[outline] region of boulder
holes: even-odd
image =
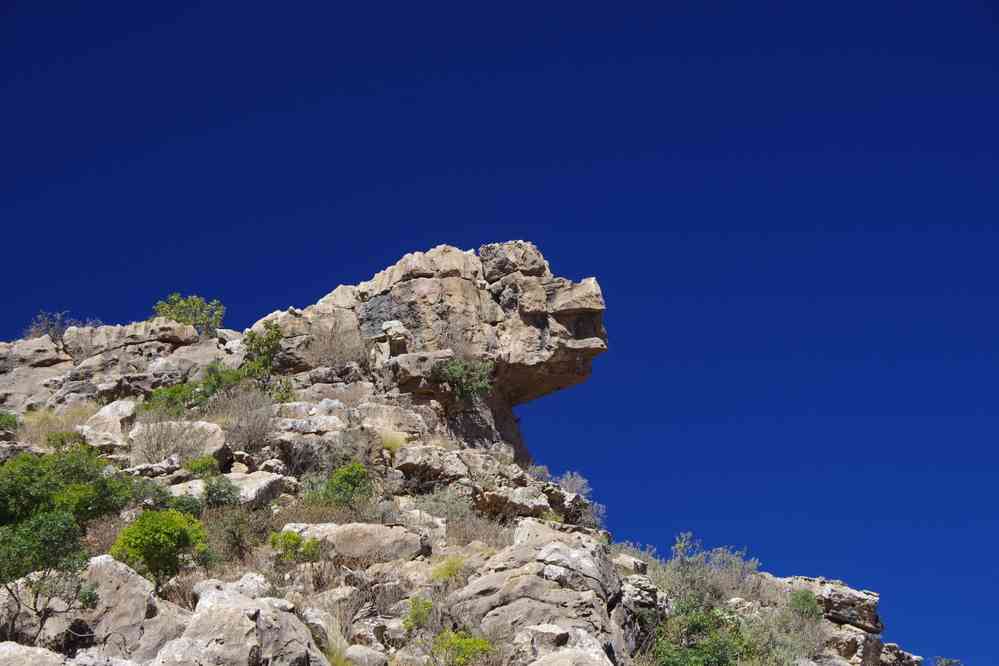
[[[182,635],[165,646],[151,663],[154,666],[190,666],[194,664],[245,665],[267,664],[274,666],[329,665],[315,643],[308,629],[294,613],[287,602],[268,598],[252,599],[218,580],[206,580],[195,586],[194,592],[198,600],[193,614]]]
[[[231,481],[239,490],[239,500],[241,504],[256,508],[266,505],[278,498],[282,493],[285,486],[286,478],[280,475],[263,471],[248,473],[232,472],[223,476]],[[190,496],[202,498],[204,494],[205,482],[200,479],[176,484],[168,487],[169,492],[175,496]]]
[[[367,646],[361,645],[352,645],[344,652],[344,656],[349,662],[355,666],[387,666],[388,662],[388,658],[384,653]]]
[[[295,532],[306,538],[315,538],[330,546],[337,555],[349,561],[358,561],[370,564],[398,560],[406,560],[431,553],[427,538],[400,525],[387,525],[363,523],[354,523],[340,524],[326,523],[328,524],[287,524],[282,531]]]
[[[42,648],[30,647],[11,642],[0,642],[0,666],[67,666],[67,660],[61,655]]]
[[[91,446],[109,452],[113,452],[117,449],[126,447],[128,434],[134,421],[137,404],[134,400],[115,400],[104,407],[77,429]]]

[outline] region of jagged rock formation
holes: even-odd
[[[347,460],[361,460],[375,473],[381,522],[287,522],[282,531],[318,540],[337,564],[321,576],[304,564],[277,581],[260,570],[200,581],[191,589],[188,609],[159,597],[148,580],[106,555],[92,559],[84,577],[97,588],[97,607],[52,617],[39,635],[36,648],[0,642],[0,666],[28,663],[85,666],[322,665],[341,639],[341,655],[357,666],[415,666],[428,663],[427,648],[412,640],[403,619],[414,597],[434,598],[464,623],[496,639],[499,663],[515,666],[626,665],[650,637],[650,624],[672,612],[672,600],[649,578],[645,561],[611,550],[607,533],[586,524],[593,508],[586,498],[525,470],[529,455],[512,412],[515,406],[587,379],[594,357],[606,350],[602,294],[593,277],[577,282],[554,276],[536,246],[517,241],[482,246],[476,254],[447,246],[410,254],[364,283],[338,287],[314,305],[271,313],[250,327],[257,332],[274,323],[283,335],[275,369],[295,389],[296,400],[265,408],[259,434],[237,441],[232,430],[196,419],[146,424],[137,419],[137,405],[156,388],[199,378],[213,361],[235,368],[244,360],[243,332],[224,330],[202,339],[193,328],[160,318],[128,325],[68,329],[59,341],[44,337],[0,344],[0,406],[21,413],[97,400],[106,404],[78,430],[88,443],[118,463],[124,474],[154,479],[175,496],[204,494],[205,483],[182,467],[179,455],[137,461],[134,454],[153,429],[178,429],[238,487],[240,504],[278,514],[295,504],[303,475],[327,473]],[[815,662],[827,666],[915,665],[922,661],[881,640],[876,594],[856,591],[836,582],[796,577],[769,580],[778,590],[811,589],[819,600],[830,633],[825,653]],[[461,401],[434,368],[454,357],[491,360],[494,390],[483,399]],[[493,544],[470,538],[459,545],[450,537],[469,527],[418,500],[443,489],[496,521]],[[443,588],[435,568],[448,561],[459,562],[463,574]],[[8,438],[0,444],[0,461],[27,447]],[[745,614],[760,612],[759,603],[734,600],[731,607]],[[25,640],[38,629],[27,615],[18,622]],[[10,600],[0,593],[0,612],[10,611]]]

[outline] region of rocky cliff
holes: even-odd
[[[149,479],[174,497],[205,497],[207,482],[182,464],[191,452],[210,455],[237,491],[241,514],[322,548],[323,557],[289,564],[274,543],[249,540],[248,551],[204,571],[192,564],[160,588],[109,555],[95,555],[81,576],[96,592],[96,606],[48,615],[43,625],[0,591],[0,611],[14,619],[0,649],[0,664],[233,665],[323,664],[464,666],[470,661],[438,647],[441,634],[462,628],[490,639],[492,648],[476,659],[505,664],[623,664],[646,659],[659,623],[676,611],[679,601],[649,568],[661,566],[614,547],[584,489],[552,480],[532,467],[512,407],[586,380],[594,358],[607,349],[603,297],[595,278],[575,282],[556,276],[533,244],[517,241],[482,246],[476,253],[445,246],[406,255],[398,263],[356,286],[340,286],[313,305],[271,313],[243,333],[221,329],[206,337],[192,327],[162,318],[121,326],[71,327],[62,334],[0,344],[0,406],[19,415],[57,414],[95,403],[102,407],[76,427],[83,439],[118,467],[107,473]],[[820,579],[752,574],[767,595],[727,599],[725,612],[748,621],[774,613],[794,590],[808,590],[820,607],[821,649],[797,663],[864,666],[921,664],[921,660],[882,640],[877,594]],[[212,365],[236,369],[245,361],[247,333],[262,334],[277,327],[281,342],[271,368],[288,395],[280,402],[216,402],[153,420],[142,407],[156,389],[202,380]],[[312,478],[324,478],[348,461],[360,461],[373,477],[374,495],[364,508],[326,510],[302,501]],[[490,390],[469,398],[441,369],[454,359],[488,368]],[[0,442],[0,462],[23,452],[44,454],[42,445],[8,431]],[[417,601],[426,599],[433,609],[422,624],[413,619]],[[117,520],[126,525],[149,506],[130,506]],[[224,513],[204,516],[209,523],[232,520]],[[176,449],[151,447],[167,437]]]

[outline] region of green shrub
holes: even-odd
[[[357,508],[359,503],[370,498],[373,492],[373,486],[367,469],[361,463],[355,462],[337,468],[326,482],[318,489],[307,494],[306,499],[311,502],[324,503],[331,503],[340,507]]]
[[[420,597],[412,597],[409,601],[409,609],[403,620],[403,626],[406,632],[409,633],[425,628],[429,623],[433,609],[433,603],[428,599]]]
[[[652,652],[658,666],[734,666],[753,654],[753,648],[741,631],[738,621],[727,617],[719,611],[696,608],[670,616],[660,625]]]
[[[431,574],[431,580],[435,582],[448,582],[457,579],[461,574],[465,565],[465,558],[460,556],[449,556],[432,569]]]
[[[59,450],[75,445],[86,444],[86,440],[80,433],[73,431],[59,431],[46,434],[46,443],[49,448]]]
[[[159,510],[170,508],[175,508],[172,503],[177,499],[164,486],[148,478],[140,477],[132,480],[131,485],[131,492],[132,500],[135,504],[149,508]]]
[[[245,350],[245,360],[241,367],[248,376],[263,378],[269,376],[272,370],[274,361],[281,350],[281,342],[283,335],[278,325],[269,321],[263,323],[263,333],[251,330],[246,333],[243,339],[243,346]]]
[[[305,539],[298,533],[286,531],[273,532],[270,537],[270,544],[278,553],[279,558],[286,562],[314,562],[320,560],[321,546],[319,540],[313,538]]]
[[[96,451],[85,445],[76,445],[48,455],[20,454],[0,467],[0,525],[21,522],[36,513],[51,511],[57,508],[68,511],[81,523],[103,514],[123,508],[131,497],[130,482],[115,475],[104,475],[106,463]]]
[[[823,613],[815,594],[811,591],[806,589],[799,589],[791,592],[788,603],[790,610],[799,617],[805,620],[813,620],[817,621],[823,617]]]
[[[179,572],[182,554],[194,555],[197,549],[203,549],[206,545],[205,531],[200,521],[188,515],[172,509],[161,511],[145,511],[134,522],[122,530],[110,551],[111,556],[154,580],[158,587],[165,581]]]
[[[165,507],[196,517],[200,517],[204,509],[204,504],[200,499],[194,496],[186,495],[179,495],[181,496],[172,497],[166,502]]]
[[[205,455],[186,461],[183,466],[197,478],[207,478],[219,475],[219,467],[218,462],[213,455]]]
[[[455,632],[449,630],[439,633],[433,640],[432,653],[436,661],[447,666],[465,666],[490,653],[493,649],[492,644],[487,640],[462,631]]]
[[[203,501],[205,506],[209,508],[214,508],[237,505],[239,503],[240,495],[239,489],[231,480],[221,474],[204,480],[204,490]]]
[[[8,595],[8,604],[14,611],[7,614],[5,627],[0,631],[10,639],[17,634],[17,625],[22,611],[28,611],[36,616],[35,641],[40,634],[45,623],[52,615],[67,613],[82,607],[93,607],[97,600],[94,591],[83,584],[80,575],[86,566],[87,556],[80,543],[82,532],[71,514],[63,512],[36,513],[19,525],[0,527],[0,585]],[[50,603],[55,598],[62,600],[60,604]],[[14,584],[21,579],[24,584]],[[26,579],[33,572],[37,574]]]
[[[455,358],[440,363],[434,367],[433,376],[438,382],[447,383],[461,400],[470,400],[487,395],[492,389],[492,376],[494,368],[494,362],[486,360],[468,360]]]
[[[200,334],[212,334],[221,326],[225,312],[225,307],[220,301],[214,300],[207,302],[201,296],[195,295],[183,297],[178,293],[172,293],[164,300],[158,301],[153,308],[156,316],[165,317],[183,324],[193,325]]]
[[[289,379],[285,378],[278,381],[272,382],[272,387],[270,393],[273,400],[278,403],[284,403],[293,402],[296,398],[296,393],[293,384]]]
[[[204,403],[205,399],[201,393],[201,385],[191,382],[170,386],[160,387],[153,390],[140,406],[141,411],[157,413],[167,417],[183,417],[189,408],[197,407]]]
[[[204,403],[210,398],[231,388],[238,385],[246,379],[247,375],[243,370],[227,368],[218,361],[214,361],[205,368],[204,375],[200,385]]]
[[[5,411],[0,411],[0,430],[14,431],[18,428],[19,421],[16,415]]]

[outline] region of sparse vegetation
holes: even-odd
[[[464,557],[458,556],[449,556],[437,564],[431,571],[431,580],[437,583],[449,583],[458,579],[462,576],[466,562]]]
[[[172,455],[177,455],[184,461],[200,457],[204,452],[210,433],[203,427],[181,421],[154,421],[144,423],[135,432],[132,443],[131,456],[133,464],[157,463]]]
[[[269,541],[271,546],[277,552],[280,559],[286,562],[317,562],[321,553],[321,544],[317,539],[309,538],[304,538],[298,533],[288,531],[272,532]]]
[[[203,499],[204,505],[208,508],[215,508],[238,505],[240,498],[240,492],[238,487],[228,478],[222,475],[216,475],[205,479]]]
[[[113,557],[152,579],[158,587],[169,578],[177,574],[180,568],[182,555],[194,555],[207,549],[205,532],[202,523],[194,517],[172,509],[161,511],[146,511],[121,531],[110,552]]]
[[[360,462],[355,462],[337,468],[323,485],[316,489],[306,493],[306,501],[314,503],[330,503],[336,506],[354,509],[371,498],[373,491],[373,485],[367,469]]]
[[[58,410],[48,409],[40,409],[26,413],[20,420],[17,439],[40,448],[48,447],[48,434],[59,432],[74,432],[78,426],[82,425],[99,410],[99,406],[91,402],[80,402],[64,406]]]
[[[73,445],[86,444],[86,440],[80,433],[73,431],[58,431],[56,432],[51,432],[46,435],[46,443],[49,448],[57,451]]]
[[[196,295],[191,295],[183,297],[178,293],[171,293],[166,299],[158,301],[153,308],[155,316],[168,318],[179,323],[193,325],[200,335],[212,335],[217,328],[221,327],[226,308],[220,301],[214,300],[207,302],[203,297]]]
[[[0,411],[0,430],[13,431],[17,429],[19,424],[19,421],[16,415],[5,411]]]
[[[449,545],[462,546],[477,540],[497,548],[507,547],[512,541],[512,532],[499,522],[479,514],[471,504],[470,499],[461,495],[449,488],[440,488],[431,493],[415,497],[416,507],[432,515],[443,517],[447,520],[447,537]]]
[[[403,446],[405,446],[408,440],[408,434],[390,430],[382,430],[378,433],[380,438],[382,449],[388,452],[393,458]]]
[[[492,644],[484,638],[474,636],[465,631],[453,631],[447,630],[438,634],[434,639],[431,655],[436,666],[467,666],[494,650]]]
[[[487,360],[471,360],[455,358],[440,363],[434,368],[433,373],[435,380],[449,385],[460,400],[470,401],[486,396],[492,389],[492,376],[494,368],[494,362]]]
[[[281,349],[282,332],[276,323],[268,321],[263,323],[263,332],[248,331],[242,340],[246,354],[244,362],[241,368],[245,375],[258,378],[270,376],[274,362]]]
[[[202,479],[214,476],[219,474],[219,467],[218,462],[212,455],[204,455],[186,461],[183,466],[196,477]]]
[[[52,312],[42,310],[35,315],[23,332],[22,336],[26,339],[38,338],[48,335],[53,342],[61,343],[66,330],[70,327],[89,327],[100,326],[104,324],[98,318],[88,318],[84,320],[76,319],[68,316],[68,311]]]

